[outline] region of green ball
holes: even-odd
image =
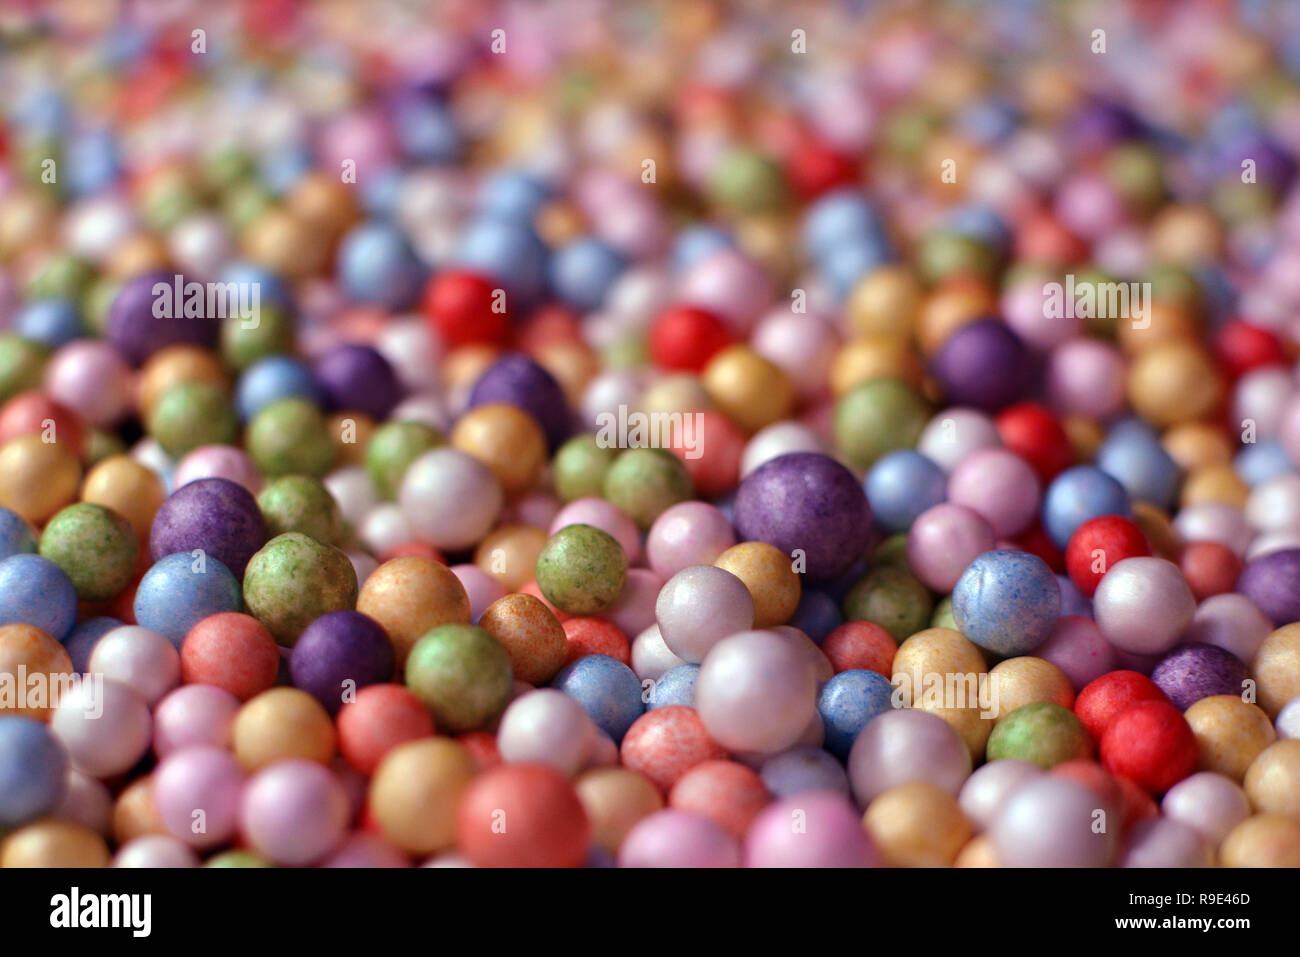
[[[595,435],[589,433],[572,437],[558,448],[552,463],[552,477],[556,492],[564,502],[568,502],[587,497],[598,497],[602,494],[606,475],[619,453],[618,449],[600,446]]]
[[[1055,703],[1037,701],[1018,708],[998,721],[990,736],[987,746],[987,760],[1012,759],[1029,762],[1046,769],[1069,760],[1090,757],[1091,743],[1087,731],[1072,711]]]
[[[290,532],[274,537],[250,559],[244,574],[243,597],[248,612],[260,620],[281,645],[291,647],[305,628],[314,620],[330,612],[355,609],[358,592],[357,577],[351,561],[343,551],[298,532]]]
[[[261,409],[249,424],[246,435],[246,449],[258,467],[268,477],[295,473],[321,477],[331,468],[336,452],[325,415],[314,404],[302,398],[285,398],[270,404]]]
[[[445,438],[439,431],[424,423],[407,421],[396,421],[383,424],[374,431],[367,444],[364,457],[365,467],[377,490],[386,501],[396,499],[403,478],[411,463],[427,451],[445,444]]]
[[[762,153],[746,149],[737,149],[724,156],[715,169],[709,184],[709,191],[718,204],[742,213],[758,213],[769,212],[780,208],[786,199],[785,179],[780,166]]]
[[[276,204],[274,198],[266,188],[256,182],[242,181],[223,191],[220,204],[222,214],[238,232],[252,224]]]
[[[70,254],[62,254],[52,258],[29,286],[27,295],[28,299],[63,299],[75,301],[81,298],[95,277],[96,271],[92,265],[85,260]]]
[[[471,625],[454,623],[438,626],[419,639],[411,649],[405,667],[405,683],[431,712],[440,733],[460,733],[482,728],[500,714],[508,704],[513,687],[513,674],[510,659],[504,647],[485,629]]]
[[[82,314],[89,334],[103,337],[112,303],[124,284],[121,280],[110,277],[102,277],[93,281],[87,288],[81,302]]]
[[[66,507],[52,517],[40,536],[39,553],[60,567],[72,581],[79,599],[86,601],[103,601],[116,597],[131,584],[141,545],[127,520],[113,510],[98,504],[81,502]]]
[[[146,415],[146,429],[171,457],[177,459],[200,446],[233,444],[238,435],[238,419],[230,399],[221,388],[209,382],[191,381],[177,384],[166,391],[153,404]]]
[[[203,866],[210,868],[271,868],[276,867],[272,862],[253,852],[245,850],[229,850],[215,855],[204,862]]]
[[[859,580],[850,588],[843,601],[846,621],[865,620],[884,627],[899,642],[928,627],[934,599],[929,590],[906,569],[894,566],[884,566],[875,569]]]
[[[603,486],[604,497],[631,517],[642,530],[648,529],[663,511],[692,497],[693,489],[692,481],[684,463],[669,451],[652,448],[635,448],[623,451],[610,466],[605,475]]]
[[[628,559],[619,542],[603,530],[584,524],[574,524],[563,527],[549,538],[538,557],[535,568],[537,583],[544,596],[554,606],[567,614],[583,616],[596,614],[610,608],[621,594],[627,577]]]
[[[222,320],[220,331],[220,351],[223,359],[234,370],[242,372],[259,360],[274,355],[290,354],[294,351],[295,335],[293,320],[283,307],[275,303],[260,303],[256,316],[249,317],[233,313]]]
[[[602,364],[609,369],[638,369],[650,363],[648,343],[645,334],[631,334],[619,338],[601,350]]]
[[[879,543],[870,554],[870,568],[877,568],[885,566],[898,567],[910,573],[911,569],[907,561],[906,551],[908,535],[904,531],[889,536]]]
[[[888,452],[915,446],[930,415],[926,402],[909,386],[901,380],[883,377],[869,380],[844,396],[836,403],[833,414],[833,434],[836,448],[851,466],[866,470]]]
[[[973,237],[950,232],[939,231],[928,234],[922,241],[918,250],[918,268],[926,283],[937,284],[944,280],[959,276],[965,276],[988,280],[995,278],[1000,264],[1000,257],[995,249]]]
[[[291,532],[300,532],[324,544],[335,544],[342,533],[343,521],[339,505],[333,496],[319,480],[311,476],[291,475],[278,478],[266,485],[256,499],[265,521],[268,538]]]
[[[6,401],[14,395],[40,386],[45,365],[51,353],[44,346],[12,335],[2,335],[0,339],[0,402]]]
[[[941,627],[956,631],[960,631],[956,624],[952,604],[952,595],[946,595],[935,605],[930,623],[931,627]]]

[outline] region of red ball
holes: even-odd
[[[193,626],[184,639],[180,652],[181,676],[185,684],[201,683],[220,687],[245,701],[275,685],[280,665],[280,652],[271,633],[255,618],[238,612],[226,612],[209,616]]]
[[[699,763],[680,777],[670,791],[668,803],[672,808],[693,813],[711,820],[738,838],[743,837],[753,819],[770,801],[771,797],[761,778],[753,769],[733,761],[716,760]]]
[[[1227,322],[1218,329],[1213,338],[1213,349],[1221,367],[1227,376],[1234,379],[1252,370],[1266,365],[1285,364],[1287,360],[1285,349],[1281,341],[1273,332],[1249,324],[1239,319],[1234,319]]]
[[[504,345],[509,336],[511,327],[507,299],[497,284],[482,276],[466,272],[443,272],[433,277],[426,287],[421,309],[448,349],[470,344]]]
[[[477,769],[480,773],[503,764],[497,745],[496,738],[492,733],[485,731],[470,731],[456,736],[456,740],[468,750],[475,763]]]
[[[1013,540],[1014,544],[1024,551],[1035,555],[1043,560],[1056,573],[1062,573],[1065,569],[1063,553],[1055,544],[1042,526],[1040,519],[1035,518],[1034,523]]]
[[[1194,596],[1198,602],[1215,595],[1233,591],[1243,565],[1241,559],[1228,547],[1216,542],[1201,541],[1188,543],[1180,550],[1178,563]]]
[[[563,626],[568,643],[567,665],[587,655],[604,655],[614,658],[627,665],[631,666],[631,646],[623,631],[611,622],[602,619],[586,617],[575,617],[564,622]]]
[[[816,140],[805,140],[786,160],[786,174],[791,187],[800,198],[807,202],[836,187],[854,183],[858,177],[857,165],[853,159]]]
[[[661,313],[654,321],[649,332],[649,353],[654,364],[664,369],[700,372],[714,355],[733,343],[733,338],[726,324],[712,313],[693,306],[673,306]]]
[[[53,444],[61,444],[81,458],[86,449],[86,430],[80,415],[36,389],[13,396],[0,407],[0,446],[16,437],[33,434],[40,434]]]
[[[1120,809],[1122,817],[1121,829],[1125,830],[1137,821],[1159,815],[1158,807],[1149,793],[1127,776],[1110,773],[1097,762],[1090,759],[1073,759],[1051,767],[1051,773],[1059,776],[1068,777],[1088,787],[1113,807]]]
[[[422,702],[406,686],[390,683],[368,685],[359,691],[353,701],[344,704],[337,716],[337,730],[340,753],[349,764],[365,775],[372,775],[388,752],[398,745],[436,734],[432,716]]]
[[[515,344],[517,348],[535,357],[548,347],[556,344],[583,341],[581,320],[573,311],[559,304],[546,304],[536,309],[516,331]]]
[[[1045,484],[1074,462],[1074,450],[1064,429],[1057,417],[1045,406],[1037,402],[1025,401],[1008,407],[995,417],[995,426],[1005,447],[1019,455],[1031,466]]]
[[[1181,712],[1167,701],[1145,701],[1132,706],[1120,714],[1112,721],[1101,739],[1100,752],[1103,765],[1113,773],[1126,775],[1151,792],[1162,793],[1195,771],[1199,763],[1199,746],[1193,731]]]
[[[648,711],[634,722],[625,735],[620,748],[621,761],[626,768],[642,773],[666,793],[691,768],[705,761],[727,758],[727,751],[709,736],[695,709],[679,705],[670,705]]]
[[[1080,524],[1069,539],[1065,552],[1065,568],[1071,580],[1081,593],[1091,598],[1104,574],[1118,562],[1129,557],[1150,556],[1151,550],[1145,536],[1139,527],[1129,519],[1116,515],[1103,515]]]
[[[727,417],[714,409],[693,414],[688,423],[685,418],[683,428],[674,430],[670,449],[685,465],[697,493],[706,497],[718,497],[738,486],[741,460],[747,440],[745,434]]]
[[[863,621],[850,621],[837,627],[829,633],[820,646],[836,673],[851,670],[869,670],[888,678],[892,678],[892,664],[899,645],[886,629],[875,623]]]
[[[476,867],[579,867],[585,860],[591,828],[579,797],[570,781],[557,771],[542,764],[521,763],[499,766],[478,776],[463,793],[458,814],[457,839],[460,850]]]
[[[1147,701],[1169,701],[1163,692],[1146,676],[1130,669],[1110,672],[1095,679],[1080,690],[1075,700],[1074,709],[1076,715],[1095,740],[1100,740],[1112,721],[1121,713],[1136,704]]]

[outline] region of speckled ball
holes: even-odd
[[[627,577],[628,559],[623,549],[615,539],[607,533],[590,525],[576,524],[563,527],[551,536],[538,558],[536,566],[537,583],[548,601],[565,613],[576,615],[592,615],[607,610],[619,597]]]
[[[56,514],[41,532],[40,554],[62,568],[76,588],[78,598],[84,601],[104,601],[121,593],[130,582],[134,574],[140,547],[137,537],[125,518],[105,506],[82,502],[67,507]]]
[[[499,642],[485,629],[465,624],[446,624],[435,628],[414,644],[405,664],[405,685],[431,710],[438,728],[456,733],[480,729],[504,710],[511,694],[513,679],[509,655]]]
[[[1203,698],[1213,695],[1242,695],[1247,675],[1245,665],[1231,653],[1214,645],[1195,643],[1188,643],[1176,647],[1159,662],[1150,674],[1151,679],[1166,695],[1175,706],[1184,711]]]
[[[242,578],[249,560],[266,541],[264,521],[256,500],[243,486],[224,478],[203,478],[184,485],[166,499],[155,514],[149,538],[151,556],[156,562],[167,555],[200,549],[220,561],[238,577]]]
[[[953,592],[953,614],[959,630],[974,643],[997,654],[1010,656],[1029,653],[1048,639],[1060,615],[1060,590],[1052,571],[1041,558],[1026,552],[1007,550],[996,550],[979,555],[961,576]]]
[[[280,644],[291,647],[311,622],[329,612],[352,609],[356,606],[358,590],[356,573],[345,552],[299,533],[295,532],[276,536],[250,559],[244,578],[243,595],[248,611],[263,623]]]

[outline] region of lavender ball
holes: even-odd
[[[969,406],[988,411],[1000,410],[1021,398],[1025,393],[1029,380],[1030,357],[1027,349],[1013,331],[1000,321],[989,319],[974,322],[960,328],[947,340],[933,360],[932,370],[941,383],[946,397],[951,405]]]
[[[571,434],[571,413],[562,389],[551,374],[523,354],[513,353],[502,357],[486,370],[474,385],[467,405],[471,408],[490,403],[503,402],[514,405],[533,415],[542,426],[552,452]]]
[[[395,660],[392,645],[384,630],[377,622],[360,612],[343,610],[322,615],[307,626],[294,646],[288,665],[293,686],[312,694],[332,715],[339,711],[344,701],[345,690],[354,693],[367,685],[387,682],[394,676]]]
[[[1240,696],[1246,676],[1246,669],[1243,663],[1231,653],[1214,645],[1195,643],[1187,643],[1174,648],[1151,672],[1151,679],[1180,711],[1184,711],[1197,701],[1208,696],[1226,694]]]
[[[379,421],[386,419],[389,413],[403,397],[403,390],[392,366],[379,352],[368,346],[356,344],[342,344],[327,351],[316,361],[313,373],[332,410],[361,412]]]
[[[759,774],[765,786],[778,799],[812,791],[832,791],[848,797],[850,790],[846,772],[838,760],[828,752],[819,747],[797,746],[767,759],[762,765]]]
[[[1236,591],[1251,599],[1276,627],[1300,621],[1300,549],[1285,549],[1264,555],[1248,563],[1237,580]]]
[[[127,281],[116,295],[110,308],[105,331],[106,337],[129,362],[138,366],[156,352],[171,345],[190,343],[210,347],[216,342],[220,321],[206,315],[206,289],[204,295],[204,315],[185,318],[184,309],[186,295],[182,278],[181,300],[176,302],[177,277],[173,274],[154,272]],[[155,303],[163,315],[155,315]],[[156,295],[155,284],[161,284]]]
[[[833,579],[845,572],[867,547],[871,529],[871,514],[865,493],[850,471],[827,455],[796,451],[765,462],[742,482],[735,499],[734,521],[740,540],[768,542],[789,555],[800,549],[806,556],[806,577],[814,581]]]
[[[266,541],[263,516],[255,498],[243,486],[224,478],[205,478],[188,483],[172,494],[161,506],[155,516],[150,535],[150,555],[156,563],[167,555],[200,549],[223,564],[238,578],[242,578],[246,564]]]

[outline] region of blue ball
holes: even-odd
[[[457,160],[462,148],[462,137],[458,127],[448,110],[436,100],[413,97],[402,102],[395,111],[397,135],[403,150],[414,159],[425,162],[445,163]]]
[[[256,288],[259,305],[275,304],[288,306],[292,303],[292,294],[286,282],[275,273],[261,266],[242,260],[234,260],[227,264],[221,272],[221,282]]]
[[[666,672],[655,682],[650,690],[647,710],[674,705],[694,707],[696,682],[700,669],[699,664],[684,664],[675,667]]]
[[[395,205],[402,193],[403,179],[402,170],[396,167],[388,166],[368,174],[360,184],[361,194],[361,204],[367,215],[377,218],[389,218]]]
[[[96,193],[112,185],[120,173],[120,160],[118,148],[111,131],[106,128],[96,128],[83,131],[73,136],[69,142],[62,169],[70,193],[75,196],[82,196]]]
[[[825,749],[802,746],[789,749],[766,760],[760,768],[760,777],[770,793],[778,799],[811,791],[823,790],[836,792],[848,796],[849,786],[847,775],[842,764]]]
[[[336,266],[341,286],[351,299],[357,302],[377,304],[393,310],[404,309],[414,304],[418,298],[425,279],[425,270],[405,236],[393,226],[377,221],[370,221],[356,226],[347,233],[340,246],[336,260]]]
[[[1006,250],[1010,245],[1013,237],[1005,221],[992,208],[976,205],[959,207],[947,216],[947,229],[959,235],[974,239],[1000,250]]]
[[[1095,466],[1079,465],[1068,469],[1058,475],[1047,488],[1042,505],[1043,526],[1056,546],[1064,550],[1075,529],[1084,522],[1103,515],[1117,515],[1128,518],[1131,514],[1130,499],[1124,487],[1118,480]]]
[[[1166,509],[1172,504],[1181,478],[1181,469],[1160,443],[1159,436],[1143,425],[1135,423],[1121,423],[1112,429],[1096,453],[1095,462],[1100,469],[1119,481],[1132,500],[1146,501]]]
[[[237,413],[243,421],[249,421],[266,406],[285,398],[301,398],[317,404],[322,403],[322,393],[310,368],[296,359],[286,356],[274,355],[260,359],[247,368],[237,381],[234,396]]]
[[[528,304],[537,301],[544,293],[547,270],[547,248],[530,225],[506,220],[483,218],[472,222],[462,234],[455,259],[457,264],[471,271],[479,272],[500,283],[512,297],[518,297]]]
[[[890,261],[890,250],[885,242],[858,240],[832,249],[818,260],[821,275],[836,298],[843,299],[861,278]]]
[[[1055,575],[1040,557],[1018,550],[994,550],[978,555],[962,575],[952,593],[953,614],[958,630],[978,646],[1006,657],[1028,654],[1048,639],[1060,616],[1061,594]]]
[[[23,716],[0,716],[0,827],[11,828],[18,827],[55,809],[65,794],[69,759],[64,746],[45,723]]]
[[[1253,488],[1271,479],[1291,472],[1293,467],[1289,457],[1279,441],[1271,439],[1244,446],[1234,459],[1233,466],[1236,473],[1247,485]]]
[[[835,674],[823,687],[818,697],[817,706],[825,727],[825,748],[842,760],[846,760],[857,736],[870,721],[893,708],[892,698],[894,689],[889,679],[874,671],[853,669]]]
[[[259,178],[271,193],[280,195],[290,190],[313,166],[313,158],[310,150],[304,145],[291,145],[286,147],[266,151],[258,163]]]
[[[644,712],[641,683],[634,672],[626,665],[614,658],[604,655],[587,655],[567,666],[558,673],[552,682],[552,686],[573,698],[580,704],[600,729],[617,743],[621,741],[628,729]]]
[[[886,234],[880,218],[866,196],[857,190],[844,188],[832,191],[817,199],[807,210],[801,228],[801,239],[804,250],[811,259],[821,260],[841,246],[863,242],[883,245]]]
[[[601,306],[609,290],[626,265],[624,257],[606,243],[590,237],[581,237],[561,248],[551,258],[549,270],[551,287],[560,299],[583,312],[590,312]]]
[[[134,613],[138,624],[162,634],[179,648],[188,632],[201,620],[214,614],[242,611],[242,595],[239,583],[225,565],[209,555],[194,557],[187,551],[166,556],[153,565],[140,581],[134,601]]]
[[[915,451],[905,449],[889,453],[878,461],[870,470],[864,482],[864,487],[875,523],[891,532],[907,531],[921,513],[946,500],[947,476],[941,467],[931,459]]]
[[[18,514],[0,506],[0,561],[17,554],[37,552],[37,542],[35,534],[30,525]]]
[[[40,628],[61,642],[70,632],[77,619],[77,598],[75,588],[67,575],[59,566],[45,558],[34,554],[16,554],[0,562],[0,624],[25,623]]]
[[[14,330],[21,338],[56,349],[82,335],[81,323],[77,308],[73,303],[59,299],[49,299],[30,302],[20,310],[14,320]]]
[[[64,641],[64,647],[72,662],[74,672],[85,673],[88,669],[89,658],[98,640],[109,631],[123,626],[124,622],[110,616],[100,616],[83,621],[76,626]]]
[[[686,270],[716,252],[726,249],[734,248],[734,243],[730,235],[720,227],[706,224],[688,226],[678,234],[671,255],[671,264],[674,271],[680,272]]]
[[[479,210],[485,216],[523,224],[531,224],[541,208],[551,197],[551,190],[541,179],[523,170],[514,169],[502,171],[492,175],[484,184],[479,196]]]
[[[821,589],[805,588],[802,592],[800,601],[793,616],[788,623],[808,635],[819,646],[830,633],[844,621],[837,600]]]
[[[1061,600],[1061,609],[1059,614],[1063,617],[1070,616],[1093,617],[1092,601],[1080,591],[1066,575],[1056,575],[1057,581],[1060,588]]]

